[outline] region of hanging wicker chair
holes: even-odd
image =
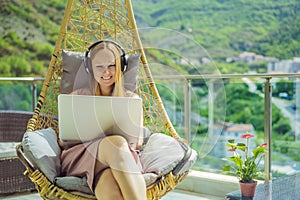
[[[152,133],[162,133],[171,136],[179,141],[184,141],[176,132],[171,122],[163,105],[152,77],[139,36],[136,25],[130,0],[123,1],[119,0],[68,0],[60,30],[53,54],[50,62],[49,67],[34,113],[27,126],[27,131],[33,131],[52,127],[58,134],[58,124],[57,117],[58,113],[57,104],[57,97],[60,93],[60,83],[62,72],[62,50],[78,52],[85,52],[89,45],[98,40],[110,38],[119,43],[130,53],[139,53],[141,56],[140,60],[141,66],[139,70],[139,77],[138,86],[138,93],[142,98],[145,104],[144,110],[145,126],[149,128]],[[89,195],[78,192],[70,192],[55,185],[37,168],[30,163],[24,154],[22,144],[17,146],[17,152],[20,159],[26,167],[25,172],[35,185],[40,195],[44,199],[95,199],[94,196]],[[175,175],[173,170],[158,180],[152,185],[147,187],[147,195],[148,199],[159,199],[173,189],[188,174],[189,170]]]

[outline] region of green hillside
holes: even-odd
[[[245,51],[253,51],[259,54],[276,57],[280,59],[287,59],[300,55],[300,1],[296,0],[283,1],[275,0],[254,0],[250,1],[244,0],[193,0],[185,1],[171,0],[165,1],[147,0],[133,2],[139,27],[144,26],[163,27],[177,30],[192,36],[198,42],[206,48],[212,54],[217,57],[231,56],[234,53]]]
[[[56,0],[43,1],[37,0],[0,0],[0,20],[1,24],[0,29],[0,72],[1,76],[44,76],[46,67],[48,66],[59,30],[61,20],[63,16],[65,4],[66,1]]]
[[[254,0],[250,1],[242,0],[191,0],[187,1],[169,0],[160,1],[156,0],[132,0],[138,28],[157,27],[169,31],[164,35],[159,32],[152,35],[162,43],[168,43],[179,39],[178,45],[171,48],[178,54],[189,53],[195,57],[199,56],[196,49],[185,41],[177,37],[168,37],[168,32],[172,31],[201,45],[215,61],[223,63],[226,57],[235,55],[244,51],[252,51],[262,55],[276,57],[280,59],[289,59],[300,55],[300,1],[296,0],[283,1],[273,0]],[[47,66],[55,43],[64,11],[66,0],[51,0],[47,1],[35,0],[1,0],[0,5],[0,49],[0,76],[21,76],[44,75]],[[242,71],[224,64],[221,73],[233,73]],[[142,41],[147,43],[146,39]],[[169,61],[161,61],[167,63]]]

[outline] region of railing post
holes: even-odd
[[[208,83],[208,92],[209,90],[208,95],[208,128],[209,126],[208,132],[209,130],[208,134],[211,136],[215,135],[214,134],[213,128],[214,126],[214,81],[212,80],[211,79]]]
[[[36,88],[36,83],[33,81],[31,85],[31,89],[32,99],[32,111],[36,110],[35,109],[36,104],[37,100],[37,88],[36,90],[37,86]]]
[[[271,170],[271,152],[272,130],[272,106],[271,97],[272,89],[270,83],[270,78],[269,76],[266,80],[264,87],[264,97],[265,102],[264,103],[265,108],[264,119],[264,127],[265,143],[267,143],[267,151],[265,155],[265,180],[269,181],[270,180],[272,179]]]
[[[185,95],[184,104],[184,120],[185,134],[189,144],[190,144],[191,140],[191,81],[190,79],[186,79],[185,82],[185,86],[184,91]]]

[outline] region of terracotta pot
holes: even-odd
[[[255,181],[252,183],[244,183],[240,181],[239,184],[240,182],[240,186],[242,197],[254,197],[256,189],[257,181]]]

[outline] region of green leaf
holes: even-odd
[[[229,138],[228,143],[232,143],[232,144],[236,141],[234,139],[230,139]]]
[[[240,158],[242,157],[238,157],[232,156],[234,157],[230,157],[229,160],[235,163],[236,166],[241,167],[243,164],[244,163],[242,159]]]
[[[244,150],[248,147],[243,143],[238,143],[236,146],[237,148],[243,151],[246,151]]]
[[[227,165],[223,166],[222,170],[225,172],[226,172],[230,171],[231,167],[230,165]]]
[[[259,147],[257,148],[252,150],[252,152],[255,158],[256,158],[261,155],[261,157],[264,153],[265,149],[265,147]]]

